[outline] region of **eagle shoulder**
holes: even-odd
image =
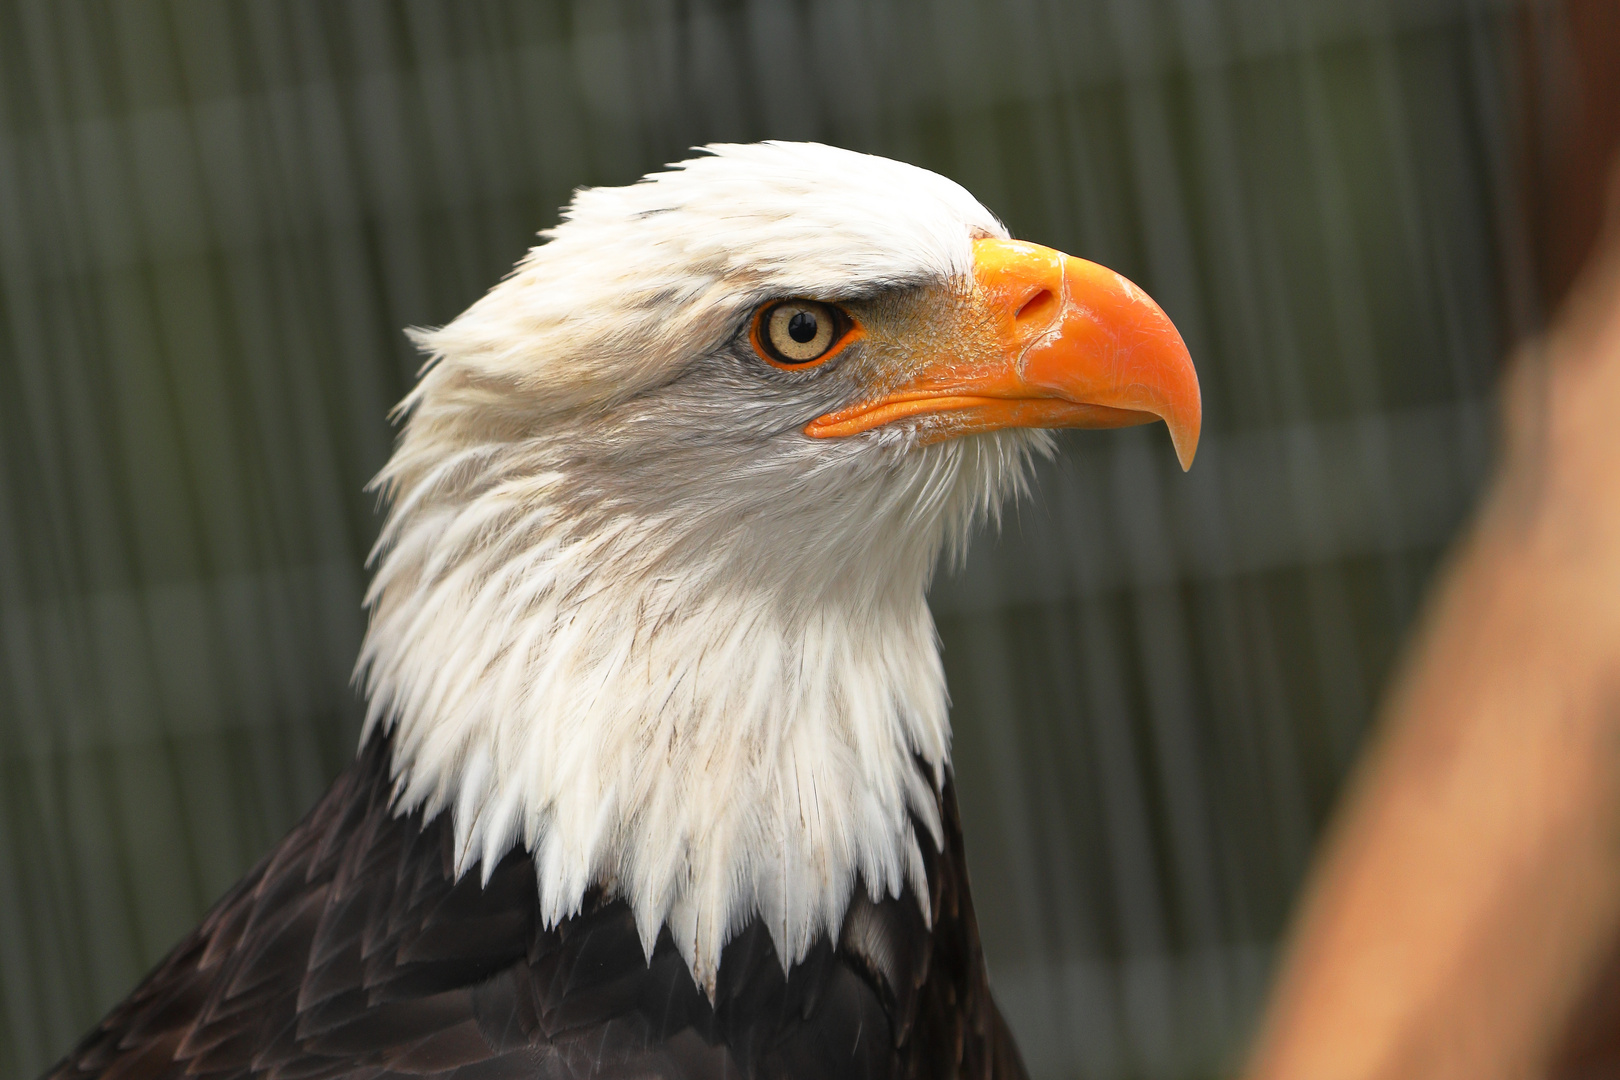
[[[755,918],[724,947],[713,1003],[696,984],[666,928],[648,961],[627,903],[594,893],[583,911],[548,930],[541,922],[534,861],[522,848],[509,852],[486,882],[456,874],[449,816],[393,815],[386,739],[373,739],[300,824],[217,903],[198,927],[48,1075],[49,1080],[167,1080],[182,1077],[419,1077],[470,1080],[553,1077],[1023,1077],[1023,1069],[988,987],[968,888],[954,793],[948,777],[939,795],[945,846],[924,844],[931,920],[914,894],[873,901],[859,885],[836,941],[822,939],[785,975],[767,929]]]

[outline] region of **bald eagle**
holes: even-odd
[[[56,1078],[319,1077],[1017,1077],[1024,1069],[991,996],[970,897],[952,778],[946,688],[926,592],[935,564],[1018,487],[1030,455],[1052,450],[1047,429],[1166,422],[1184,466],[1199,438],[1200,396],[1187,350],[1164,312],[1125,278],[1092,263],[1018,240],[959,185],[923,169],[819,144],[720,145],[626,187],[581,191],[515,271],[446,327],[413,333],[430,360],[399,410],[403,431],[376,485],[386,500],[357,675],[369,705],[358,756],[315,807],[49,1075]]]

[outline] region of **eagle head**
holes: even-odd
[[[405,401],[398,448],[376,481],[390,505],[377,547],[359,675],[369,698],[367,736],[391,738],[398,809],[453,814],[457,869],[489,871],[516,844],[533,852],[544,918],[553,923],[577,912],[592,888],[630,901],[647,951],[667,926],[699,981],[711,987],[724,941],[748,918],[764,919],[784,966],[799,960],[819,933],[835,933],[854,888],[879,897],[924,884],[919,844],[939,844],[937,791],[948,765],[947,697],[926,590],[937,559],[1018,486],[1029,454],[1050,449],[1046,428],[1166,422],[1184,466],[1199,438],[1199,391],[1186,348],[1164,312],[1126,279],[1092,263],[1010,238],[1001,223],[958,184],[915,166],[814,144],[721,145],[626,187],[582,190],[512,273],[449,325],[413,335],[431,359]]]

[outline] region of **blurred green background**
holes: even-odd
[[[353,752],[359,707],[348,680],[362,626],[363,560],[378,523],[364,485],[390,451],[388,413],[419,364],[400,329],[446,322],[503,274],[578,185],[624,183],[708,140],[815,139],[912,161],[960,180],[1022,236],[1109,264],[1148,288],[1181,327],[1202,376],[1207,432],[1195,469],[1181,475],[1162,429],[1068,435],[1024,502],[933,595],[954,697],[961,800],[992,978],[1035,1077],[1199,1077],[1229,1071],[1249,1031],[1305,866],[1438,555],[1464,519],[1490,465],[1490,391],[1504,348],[1537,320],[1513,172],[1516,9],[1502,0],[1019,0],[1015,2],[73,3],[0,4],[0,1076],[30,1077],[67,1049],[302,812]]]

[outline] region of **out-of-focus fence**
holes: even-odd
[[[1490,460],[1489,390],[1504,344],[1534,321],[1512,162],[1515,10],[1487,0],[1155,0],[493,4],[175,3],[0,3],[0,1075],[31,1076],[75,1040],[307,806],[352,750],[358,709],[347,682],[361,628],[362,559],[377,526],[364,485],[391,445],[385,416],[418,365],[400,328],[447,321],[505,272],[576,185],[625,182],[705,141],[808,137],[906,159],[958,178],[1022,235],[1110,264],[1151,290],[1183,330],[1203,379],[1207,434],[1195,468],[1182,477],[1159,430],[1068,435],[1024,503],[934,593],[955,701],[958,770],[975,884],[995,984],[1037,1077],[1212,1076],[1241,1047],[1304,866],[1434,560],[1465,516]]]

